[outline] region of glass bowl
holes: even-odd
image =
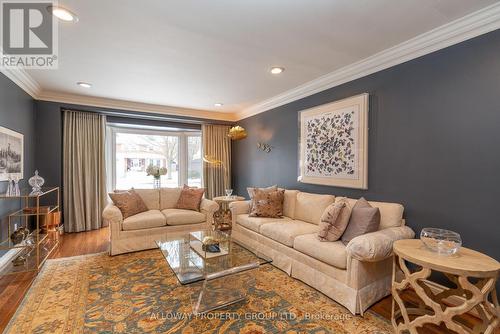
[[[456,253],[462,244],[462,240],[459,234],[455,232],[448,230],[437,228],[425,228],[421,230],[420,238],[427,248],[439,254],[444,255],[451,255]]]

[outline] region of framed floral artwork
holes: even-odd
[[[369,95],[365,93],[302,111],[299,115],[300,132],[299,147],[299,182],[350,188],[368,189],[368,103]]]

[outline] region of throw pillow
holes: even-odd
[[[122,213],[124,219],[126,218],[142,212],[148,211],[148,209],[141,197],[132,189],[128,191],[121,191],[108,194],[116,207],[117,206]]]
[[[351,208],[346,198],[337,198],[335,202],[327,207],[322,216],[319,225],[318,239],[321,241],[337,241],[342,235],[346,229],[350,219],[351,213]]]
[[[373,208],[364,198],[360,198],[353,207],[348,225],[341,239],[344,244],[346,244],[353,239],[358,236],[368,233],[377,231],[379,227],[380,223],[380,212],[378,208]]]
[[[249,216],[254,217],[258,217],[281,218],[283,215],[283,208],[284,194],[285,190],[266,191],[257,189],[255,191]]]
[[[196,211],[200,211],[200,205],[204,194],[205,188],[192,188],[184,185],[177,203],[177,208],[180,209],[192,210]]]
[[[247,187],[247,191],[249,195],[250,199],[252,199],[252,201],[256,190],[258,189],[259,190],[269,192],[278,190],[277,185],[274,185],[269,187],[263,188],[251,187]]]

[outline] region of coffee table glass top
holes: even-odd
[[[271,262],[271,259],[257,251],[252,251],[232,240],[230,234],[220,231],[203,230],[184,234],[174,233],[167,234],[157,240],[156,243],[164,256],[171,269],[173,270],[181,284],[188,284],[204,280],[207,276],[251,265],[263,265]],[[208,239],[214,240],[219,243],[220,253],[210,253],[202,249],[202,240],[208,241]]]

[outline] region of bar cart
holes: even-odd
[[[57,224],[49,224],[49,217],[53,217],[60,214],[60,192],[59,187],[43,187],[38,193],[33,194],[31,189],[25,189],[21,190],[19,195],[11,196],[4,194],[0,194],[0,200],[19,200],[20,204],[20,209],[8,215],[8,233],[7,237],[0,241],[0,248],[3,254],[0,260],[0,276],[31,271],[39,271],[47,259],[57,248],[59,244],[59,233]],[[41,221],[45,221],[45,225],[41,225]]]

